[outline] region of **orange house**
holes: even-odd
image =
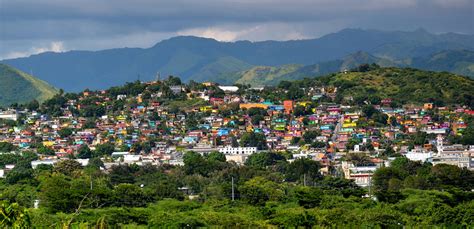
[[[241,109],[245,109],[256,108],[268,109],[268,105],[259,103],[246,103],[244,104],[239,104],[239,108]]]
[[[285,100],[283,103],[284,108],[285,112],[286,113],[288,114],[292,112],[293,110],[294,105],[294,101],[290,100]]]

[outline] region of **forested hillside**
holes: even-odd
[[[25,103],[33,101],[31,100],[43,101],[50,98],[59,91],[45,82],[23,72],[9,66],[0,63],[0,106],[8,106],[14,103]]]

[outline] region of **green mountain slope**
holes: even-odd
[[[291,80],[314,77],[325,75],[331,73],[339,72],[352,69],[362,64],[371,63],[375,63],[383,67],[396,66],[400,66],[400,64],[394,61],[388,59],[376,57],[366,52],[359,51],[354,54],[348,55],[339,60],[337,60],[319,63],[317,64],[304,66],[295,71],[288,74],[282,77],[282,80]],[[277,84],[279,82],[273,82],[273,84]]]
[[[449,50],[436,53],[426,58],[415,58],[410,61],[409,65],[413,67],[423,69],[437,71],[445,71],[452,72],[458,74],[474,77],[474,52],[467,50]]]
[[[439,72],[425,71],[409,68],[380,68],[365,72],[357,72],[339,73],[317,78],[314,80],[322,82],[327,85],[337,86],[340,99],[347,98],[351,98],[355,101],[362,101],[367,100],[389,98],[401,103],[415,103],[432,102],[439,105],[456,104],[463,104],[474,105],[474,80],[467,77],[445,72]]]
[[[235,82],[238,78],[233,78],[231,73],[242,71],[248,69],[252,67],[252,65],[240,60],[230,56],[227,56],[218,58],[215,62],[208,64],[201,68],[194,74],[189,79],[199,82],[203,82],[211,80],[223,84],[231,84]]]
[[[55,95],[58,91],[57,89],[51,86],[45,82],[25,73],[7,65],[0,63],[0,106],[7,106],[13,103],[24,103],[29,102],[35,99],[39,101],[43,101]]]
[[[292,64],[290,65],[285,65],[277,67],[263,66],[257,66],[245,71],[238,73],[240,76],[236,83],[243,84],[249,84],[255,86],[268,85],[274,82],[279,82],[282,78],[282,77],[299,69],[301,65]]]
[[[374,63],[382,67],[410,67],[425,70],[436,71],[440,72],[445,71],[467,76],[474,77],[474,52],[467,50],[446,50],[424,57],[411,58],[403,60],[399,60],[395,61],[387,58],[378,57],[362,51],[346,56],[339,60],[328,61],[310,65],[303,66],[299,65],[285,65],[276,67],[258,66],[245,71],[237,72],[231,74],[227,74],[229,79],[235,80],[238,83],[247,83],[253,85],[276,85],[282,80],[297,80],[305,78],[311,78],[353,69],[362,64],[370,64]]]
[[[347,56],[340,60],[329,61],[316,64],[303,66],[294,64],[275,67],[265,66],[259,66],[253,67],[245,71],[237,72],[225,75],[230,79],[235,79],[235,83],[250,84],[254,86],[265,85],[276,85],[283,80],[295,80],[320,76],[336,72],[352,69],[362,64],[369,63],[375,63],[383,67],[390,66],[400,66],[396,63],[387,59],[375,57],[365,52],[360,51]]]

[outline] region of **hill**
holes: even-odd
[[[317,78],[316,81],[328,85],[334,86],[338,88],[339,99],[350,98],[358,103],[365,100],[371,101],[375,101],[386,98],[391,98],[396,102],[404,104],[409,103],[417,103],[432,102],[438,105],[458,104],[467,105],[474,107],[474,80],[467,77],[445,72],[439,72],[425,71],[409,68],[376,68],[366,72],[357,72],[339,73]]]
[[[138,79],[145,80],[154,80],[158,71],[163,76],[172,75],[179,76],[185,81],[193,79],[204,81],[226,80],[227,77],[255,66],[264,66],[275,67],[290,64],[309,65],[326,63],[327,67],[322,65],[314,68],[323,74],[333,69],[332,64],[340,67],[338,63],[327,63],[331,61],[340,60],[352,53],[363,51],[375,57],[393,61],[403,60],[428,56],[444,50],[474,50],[474,35],[448,34],[435,35],[419,29],[411,32],[347,29],[315,39],[284,41],[272,41],[252,42],[248,41],[226,42],[221,42],[211,39],[192,37],[177,37],[162,41],[152,47],[144,49],[138,48],[126,48],[97,51],[73,51],[62,53],[44,53],[23,58],[4,60],[2,62],[26,71],[33,70],[39,78],[67,91],[79,91],[86,88],[95,89],[101,89]]]
[[[231,79],[238,83],[247,83],[253,85],[276,85],[282,80],[296,80],[306,78],[312,78],[355,68],[362,64],[370,64],[374,63],[383,67],[409,67],[434,71],[446,71],[467,76],[474,77],[474,52],[467,50],[448,50],[432,54],[426,57],[418,57],[395,61],[389,59],[377,57],[365,52],[360,51],[345,57],[339,60],[329,61],[305,66],[291,65],[285,65],[276,67],[262,66],[257,66],[245,71],[238,72],[231,74],[227,74],[229,79]],[[222,76],[216,79],[225,78]],[[267,71],[262,71],[262,69],[267,69]],[[218,80],[219,83],[225,83]],[[276,71],[280,74],[275,74]]]
[[[50,98],[56,94],[59,91],[45,82],[25,73],[7,65],[0,63],[0,106],[6,106],[10,105],[14,103],[26,103],[31,101],[35,99],[39,101],[43,101]]]
[[[243,84],[249,84],[254,86],[269,85],[276,85],[283,80],[297,80],[299,79],[316,77],[346,70],[352,69],[362,64],[369,63],[375,63],[383,67],[390,66],[399,66],[400,64],[390,60],[373,56],[366,52],[359,51],[353,54],[345,56],[345,57],[339,60],[329,61],[305,66],[296,64],[284,65],[275,67],[269,66],[256,66],[244,71],[236,72],[232,74],[223,74],[215,78],[217,83],[227,83],[221,79],[233,80],[233,82]]]
[[[409,65],[413,67],[423,69],[435,71],[445,71],[452,72],[458,74],[474,77],[474,52],[467,50],[448,50],[433,54],[426,58],[420,58],[422,57],[415,58],[410,61]]]

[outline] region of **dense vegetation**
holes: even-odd
[[[413,103],[418,104],[427,102],[431,102],[438,106],[443,106],[453,104],[467,105],[474,108],[474,100],[473,96],[474,86],[474,80],[466,77],[444,72],[431,72],[408,68],[381,68],[376,65],[364,65],[346,73],[333,74],[313,80],[306,80],[293,82],[292,84],[301,85],[325,85],[337,87],[338,92],[336,102],[340,102],[344,100],[362,105],[364,101],[369,101],[373,104],[379,104],[382,99],[391,98],[395,104],[406,104]]]
[[[77,162],[70,160],[61,161],[53,167],[42,165],[33,170],[29,162],[36,158],[28,153],[14,156],[0,155],[0,162],[17,160],[17,167],[0,182],[0,198],[4,201],[0,211],[5,212],[1,219],[6,226],[16,224],[43,227],[120,225],[162,227],[199,227],[203,226],[242,227],[258,227],[279,226],[284,227],[337,226],[392,227],[413,226],[466,226],[474,224],[474,195],[471,191],[474,187],[474,172],[454,166],[422,164],[409,161],[402,157],[395,160],[390,167],[379,169],[374,176],[373,186],[370,192],[357,186],[351,181],[336,177],[323,176],[319,173],[320,163],[307,159],[297,159],[289,164],[285,155],[267,152],[252,155],[242,167],[225,161],[224,155],[216,152],[204,156],[191,152],[184,155],[184,166],[115,165],[106,174],[99,169],[104,166],[100,161],[93,158],[88,166],[83,167]],[[40,209],[32,209],[35,199],[40,199]]]
[[[7,106],[14,103],[24,103],[29,102],[33,100],[43,101],[50,98],[57,93],[57,89],[56,89],[49,85],[45,82],[9,66],[0,63],[0,106]]]

